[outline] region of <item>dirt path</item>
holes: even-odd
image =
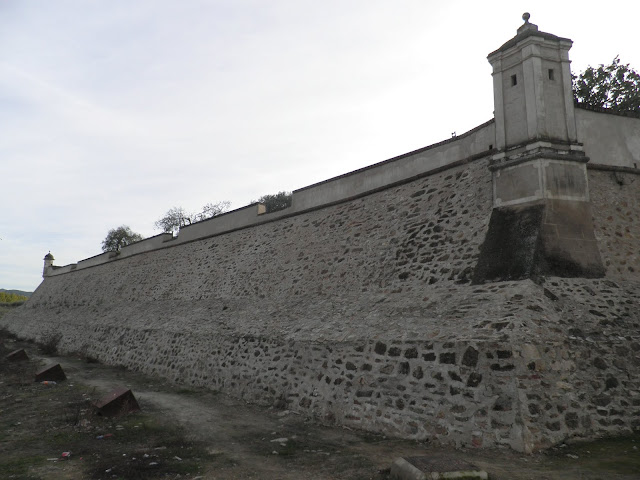
[[[328,479],[353,480],[367,479],[380,480],[389,478],[388,469],[395,458],[402,456],[444,455],[470,462],[487,471],[493,480],[590,479],[624,480],[639,479],[640,463],[640,436],[607,443],[566,446],[547,453],[528,456],[505,450],[460,450],[431,447],[425,444],[399,440],[338,427],[322,427],[295,413],[249,405],[220,393],[197,389],[188,389],[122,369],[84,361],[79,358],[43,356],[32,346],[29,353],[47,363],[61,363],[70,382],[77,382],[95,388],[98,396],[118,386],[126,386],[132,389],[143,411],[170,419],[184,428],[194,440],[205,442],[209,452],[220,459],[201,479],[289,479],[324,480]]]
[[[171,417],[188,431],[193,439],[206,442],[211,452],[217,452],[229,459],[211,478],[221,479],[248,478],[299,479],[303,470],[307,479],[354,478],[386,478],[385,470],[397,456],[408,447],[414,451],[420,451],[419,446],[386,439],[382,436],[370,435],[343,428],[329,428],[315,424],[292,412],[252,406],[219,393],[198,389],[185,389],[138,374],[97,364],[90,364],[74,358],[49,357],[43,360],[49,363],[58,362],[63,364],[68,377],[105,393],[117,386],[124,385],[132,389],[141,407],[145,411]],[[378,443],[398,444],[398,454],[388,451],[381,458]],[[371,457],[372,452],[362,448],[364,443],[377,453]]]

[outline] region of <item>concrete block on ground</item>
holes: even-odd
[[[29,359],[28,355],[24,349],[20,349],[12,352],[6,355],[5,358],[7,361],[14,362],[25,361]]]
[[[396,459],[392,465],[390,471],[392,480],[436,480],[443,479],[488,480],[488,474],[470,463],[457,459],[449,455],[433,455],[427,456],[400,458]]]
[[[50,381],[55,381],[57,382],[66,380],[66,376],[60,364],[53,364],[45,367],[35,373],[35,382]]]
[[[111,416],[116,416],[141,410],[131,390],[125,387],[120,387],[115,389],[98,401],[93,404],[98,415]]]

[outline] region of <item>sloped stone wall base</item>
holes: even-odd
[[[472,279],[477,284],[489,281],[519,280],[544,276],[599,278],[605,274],[594,232],[590,205],[586,202],[555,200],[544,200],[534,203],[496,208],[492,211],[489,227]]]

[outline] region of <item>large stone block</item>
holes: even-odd
[[[60,364],[54,364],[43,368],[35,373],[35,382],[48,381],[62,381],[66,380],[66,376]]]
[[[115,416],[122,415],[127,413],[139,411],[140,408],[131,390],[124,387],[120,387],[115,389],[98,401],[94,403],[94,406],[98,415],[109,416]]]
[[[28,355],[24,349],[19,349],[10,353],[5,356],[5,359],[10,362],[14,362],[25,361],[29,359]]]

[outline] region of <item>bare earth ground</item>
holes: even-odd
[[[0,332],[0,479],[143,479],[166,478],[199,479],[389,479],[389,467],[396,457],[436,455],[465,460],[488,472],[493,480],[556,479],[607,480],[640,479],[640,436],[563,446],[544,453],[529,456],[506,450],[460,450],[434,447],[427,444],[398,440],[338,427],[323,427],[293,412],[252,406],[213,391],[185,388],[119,368],[93,363],[90,359],[42,354],[42,347],[16,340]],[[95,416],[89,404],[117,386],[126,386],[132,389],[143,411],[112,419]],[[60,362],[68,379],[53,386],[33,382],[33,373],[42,366]],[[7,353],[24,346],[32,360],[10,364],[4,358]],[[64,451],[72,452],[68,460],[60,458]]]

